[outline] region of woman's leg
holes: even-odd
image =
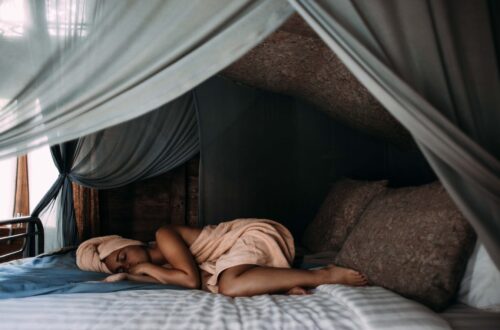
[[[322,284],[331,284],[366,285],[367,281],[366,277],[360,273],[351,269],[331,265],[325,268],[314,270],[310,270],[286,268],[263,267],[254,265],[240,265],[226,269],[220,274],[218,284],[220,293],[233,297],[240,296],[250,296],[260,294],[286,292],[295,287],[315,287]]]

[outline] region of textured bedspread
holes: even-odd
[[[380,329],[449,329],[448,324],[436,314],[423,306],[399,296],[380,287],[370,287],[356,288],[338,285],[322,285],[315,290],[314,294],[303,296],[265,295],[246,298],[232,298],[196,290],[153,290],[149,291],[139,290],[108,293],[94,293],[56,294],[22,298],[0,300],[1,329],[211,329]]]

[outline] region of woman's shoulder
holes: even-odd
[[[179,234],[186,244],[189,246],[194,242],[201,232],[203,230],[200,228],[192,227],[183,225],[171,224],[158,228],[157,233],[162,230],[171,230]]]

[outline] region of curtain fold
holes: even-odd
[[[76,144],[76,141],[71,141],[61,145],[51,146],[51,153],[55,164],[59,172],[59,176],[44,197],[40,201],[33,211],[31,215],[38,217],[47,206],[55,202],[58,197],[60,198],[60,207],[58,210],[56,227],[57,237],[61,237],[63,246],[68,246],[77,244],[77,236],[75,215],[72,196],[73,192],[71,182],[68,177],[73,162],[73,158]]]
[[[167,1],[162,0],[134,1],[69,0],[49,1],[7,1],[0,2],[0,17],[13,16],[12,20],[0,20],[0,75],[0,104],[5,104],[0,110],[0,158],[25,152],[40,145],[62,143],[138,117],[165,104],[188,91],[238,58],[262,40],[282,23],[294,11],[285,0],[213,0]]]
[[[58,237],[62,237],[62,246],[78,245],[79,239],[82,235],[78,233],[75,212],[72,181],[84,186],[102,189],[119,187],[133,182],[162,174],[186,162],[199,152],[199,145],[197,113],[192,93],[188,93],[154,111],[135,119],[81,138],[51,147],[51,151],[54,162],[59,172],[59,176],[51,188],[38,204],[32,214],[37,217],[47,206],[52,204],[59,196],[61,205],[57,221]]]
[[[84,186],[102,189],[108,189],[123,186],[136,181],[156,176],[180,165],[194,156],[199,150],[197,115],[192,93],[188,93],[156,110],[139,118],[79,139],[75,147],[76,151],[70,175],[71,180]]]
[[[0,3],[0,75],[0,158],[22,153],[48,143],[60,175],[32,213],[37,216],[58,199],[61,204],[58,216],[58,236],[63,238],[63,245],[72,245],[78,242],[73,201],[72,181],[87,187],[113,188],[163,173],[183,163],[199,151],[196,115],[190,94],[182,95],[235,60],[262,40],[282,23],[294,11],[285,0],[265,0],[121,1],[81,0],[13,1],[7,0]],[[158,111],[139,117],[161,107]]]
[[[349,0],[288,0],[373,95],[410,131],[453,199],[473,226],[496,264],[500,269],[500,132],[498,128],[500,121],[500,70],[498,40],[498,7],[488,0],[469,1],[465,0],[445,1]]]

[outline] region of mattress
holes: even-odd
[[[315,289],[313,294],[302,296],[266,295],[233,298],[197,290],[139,290],[99,293],[53,294],[0,300],[0,313],[1,327],[5,329],[178,329],[341,329],[426,329],[430,330],[450,329],[448,324],[435,313],[423,306],[379,287],[352,287],[340,285],[323,285]]]
[[[352,287],[340,285],[322,285],[306,296],[264,295],[246,298],[232,298],[196,290],[181,290],[177,287],[132,282],[104,283],[99,281],[107,274],[81,272],[75,265],[73,251],[1,264],[0,269],[0,329],[169,329],[371,329],[448,329],[452,328],[461,330],[478,329],[500,329],[500,314],[487,312],[456,304],[439,315],[419,304],[380,287]],[[296,266],[306,268],[319,266],[332,262],[332,254],[304,255]]]

